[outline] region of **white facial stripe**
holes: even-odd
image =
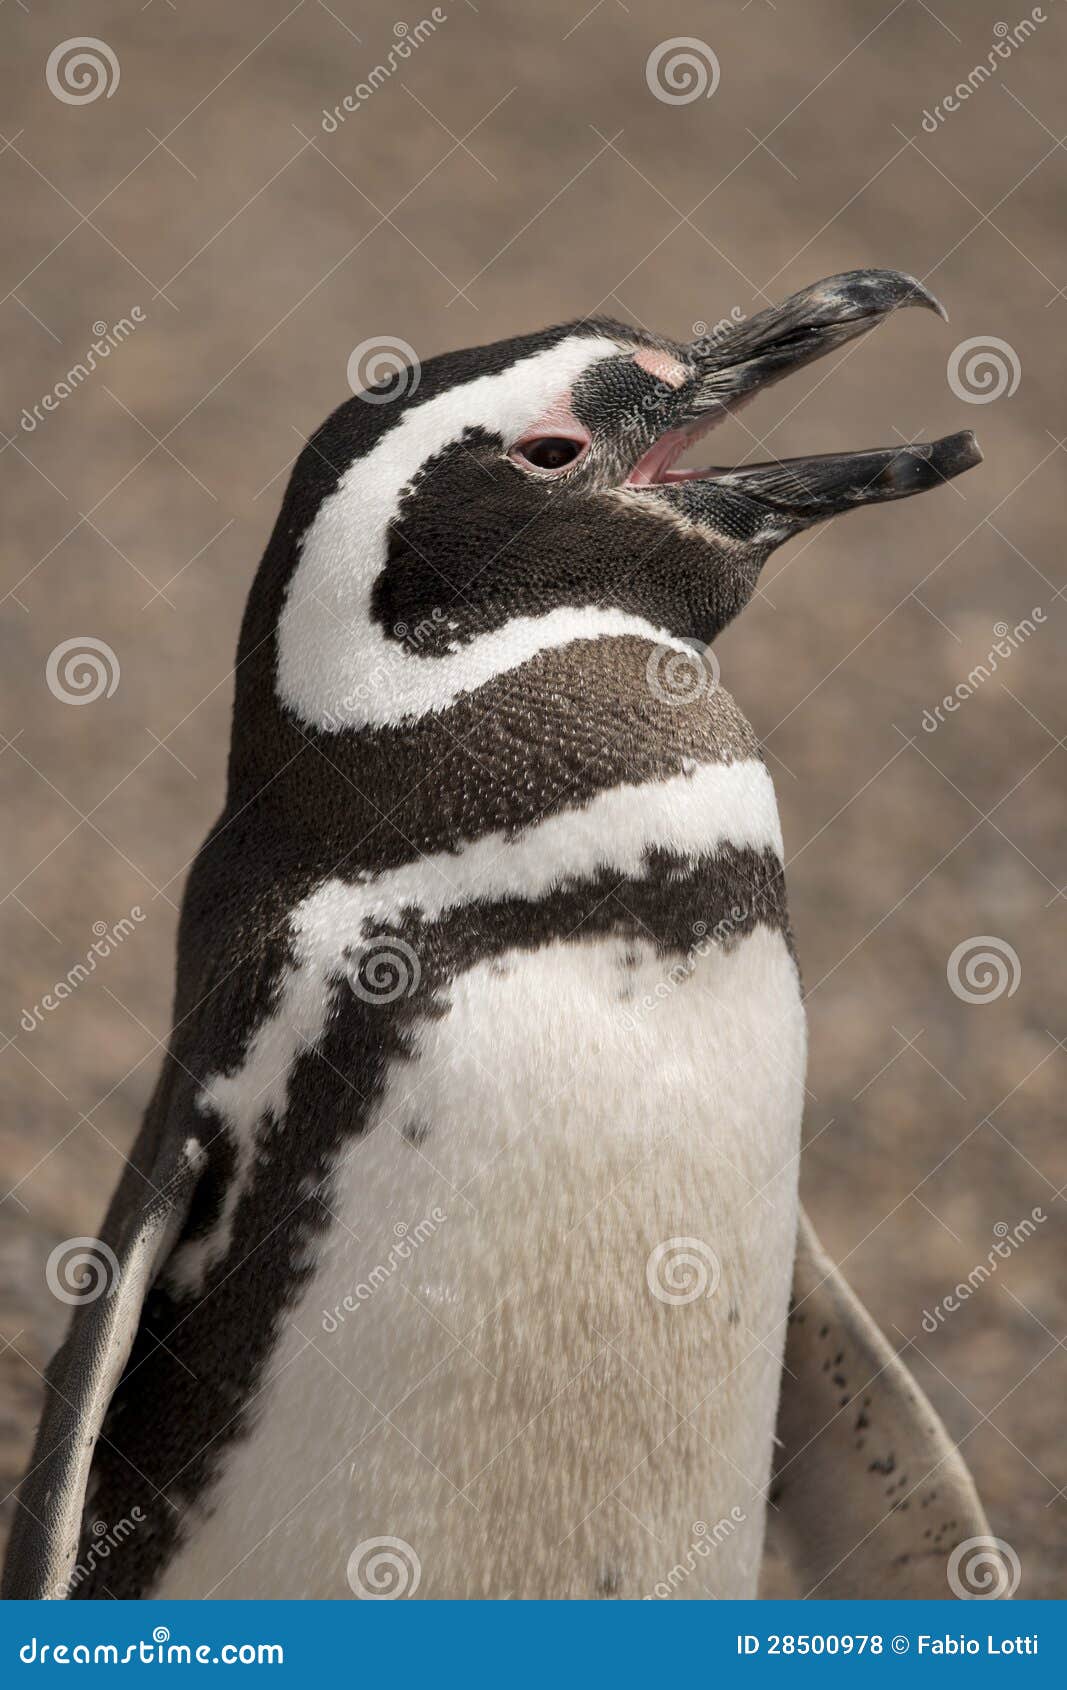
[[[300,542],[300,560],[289,583],[278,632],[278,692],[283,702],[307,725],[333,731],[344,726],[383,726],[444,709],[497,674],[517,667],[540,651],[600,635],[638,634],[685,651],[685,644],[644,619],[615,610],[563,607],[540,616],[517,617],[499,630],[480,636],[447,658],[419,657],[383,635],[370,610],[372,583],[385,565],[387,526],[398,514],[401,496],[422,464],[474,425],[502,435],[506,445],[523,435],[586,369],[621,350],[612,340],[575,336],[495,374],[477,378],[410,409],[367,456],[356,460],[321,507]]]
[[[601,869],[634,879],[645,875],[647,853],[655,847],[692,860],[728,844],[784,854],[772,780],[763,762],[748,758],[731,764],[709,764],[662,782],[621,786],[598,794],[583,807],[556,815],[514,837],[495,832],[450,853],[423,858],[358,884],[329,879],[295,908],[291,920],[296,961],[285,973],[276,1009],[253,1035],[239,1068],[211,1078],[198,1098],[202,1108],[221,1117],[233,1131],[238,1160],[218,1224],[210,1234],[175,1253],[170,1270],[172,1281],[186,1290],[197,1288],[204,1274],[228,1249],[235,1207],[249,1178],[258,1123],[268,1109],[279,1122],[286,1113],[290,1072],[299,1052],[316,1048],[325,1029],[331,982],[343,971],[346,950],[354,950],[378,930],[416,909],[429,921],[465,903],[498,901],[510,896],[534,901],[562,885],[593,876]]]

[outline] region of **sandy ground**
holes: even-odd
[[[422,355],[601,310],[689,339],[694,326],[858,264],[894,265],[926,277],[952,310],[951,326],[915,312],[763,398],[717,441],[722,460],[887,443],[975,426],[988,461],[949,490],[890,510],[864,512],[778,552],[752,608],[720,646],[724,678],[764,737],[783,812],[795,922],[810,996],[811,1090],[803,1191],[826,1241],[964,1443],[995,1527],[1021,1557],[1023,1596],[1064,1594],[1067,1462],[1057,1406],[1064,1398],[1064,951],[1063,434],[1062,69],[1067,23],[1061,6],[942,122],[930,114],[998,41],[999,0],[841,0],[772,7],[766,0],[582,6],[446,2],[446,17],[333,133],[321,122],[401,38],[392,6],[321,1],[99,0],[90,23],[121,66],[111,96],[73,104],[50,92],[44,70],[53,47],[90,26],[71,3],[2,11],[3,424],[5,783],[2,1180],[2,1485],[9,1492],[31,1441],[42,1368],[65,1323],[43,1271],[57,1241],[94,1232],[153,1081],[168,1018],[176,908],[188,863],[220,803],[237,623],[298,442],[346,393],[346,363],[358,342],[399,336]],[[722,69],[714,96],[671,105],[649,91],[645,63],[661,41],[682,35],[705,41]],[[88,636],[112,648],[117,687],[83,709],[49,691],[45,664],[59,643]],[[922,1319],[1035,1206],[1047,1218],[959,1311],[929,1334]],[[987,934],[1003,958],[1007,985],[971,1003],[951,991],[946,970],[957,945]],[[1033,632],[931,733],[923,716],[988,656],[995,631],[1039,611]],[[37,1018],[34,1008],[106,929],[136,910],[130,934],[67,1002]],[[991,389],[952,391],[949,354],[971,337],[1002,342]],[[41,406],[100,331],[126,318],[135,328],[71,396]]]

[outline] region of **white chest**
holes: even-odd
[[[478,965],[453,983],[449,1014],[421,1024],[411,1059],[394,1063],[369,1129],[338,1164],[313,1276],[285,1326],[246,1439],[233,1446],[209,1507],[159,1585],[161,1597],[343,1597],[371,1590],[378,1574],[426,1597],[746,1596],[755,1592],[792,1255],[805,1035],[795,968],[780,935],[760,927],[727,951],[710,943],[688,968],[621,940],[572,940]]]

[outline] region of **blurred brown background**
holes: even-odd
[[[58,1240],[94,1232],[152,1084],[168,1021],[176,911],[187,866],[221,801],[236,634],[243,599],[300,441],[347,392],[346,363],[358,342],[399,336],[421,356],[601,310],[679,336],[854,265],[895,265],[925,278],[952,310],[951,326],[914,312],[765,396],[715,440],[721,462],[978,430],[987,463],[938,495],[855,515],[776,554],[757,600],[721,645],[724,679],[765,739],[783,810],[793,909],[809,995],[812,1055],[804,1193],[825,1240],[964,1444],[994,1525],[1022,1559],[1021,1596],[1063,1595],[1067,1502],[1063,1108],[1067,1027],[1060,990],[1065,927],[1062,487],[1067,266],[1062,245],[1065,7],[1047,0],[1031,39],[1004,39],[1019,19],[998,0],[746,0],[509,4],[446,0],[434,29],[415,29],[431,10],[345,0],[106,0],[20,6],[0,13],[2,85],[4,646],[3,1107],[2,1422],[0,1495],[9,1492],[29,1445],[43,1367],[67,1314],[45,1287],[45,1260]],[[667,103],[647,85],[648,55],[674,37],[696,37],[722,69],[713,96]],[[112,52],[111,93],[72,104],[47,86],[49,54],[89,28]],[[87,638],[107,645],[112,693],[75,707],[50,691],[45,668],[57,645]],[[935,1333],[921,1320],[1036,1205],[1047,1219]],[[970,1003],[949,989],[952,951],[977,935],[994,940],[1010,980]],[[922,718],[1036,607],[1045,619],[933,733]],[[36,1014],[41,998],[124,916],[134,928],[55,1011]],[[135,326],[70,395],[33,414],[101,332],[125,319]],[[970,338],[1002,341],[976,395],[946,373],[952,349]],[[321,121],[406,35],[409,54],[332,133]],[[1009,51],[941,123],[931,113],[999,43]]]

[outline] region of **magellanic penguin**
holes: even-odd
[[[161,1078],[100,1236],[111,1283],[79,1309],[49,1372],[45,1413],[15,1519],[6,1593],[78,1597],[750,1597],[757,1592],[795,1248],[806,1029],[786,909],[777,801],[751,728],[717,678],[707,647],[749,600],[771,549],[832,514],[932,487],[980,460],[973,437],[720,470],[673,469],[684,449],[742,399],[913,304],[940,309],[918,281],[888,270],[841,274],[689,346],[597,319],[438,357],[344,403],[301,453],[247,606],[239,648],[227,805],[191,871],[180,927],[174,1030]],[[822,1594],[945,1596],[948,1552],[987,1527],[967,1472],[928,1404],[806,1234],[791,1333],[775,1505],[796,1538],[801,1582]],[[123,1523],[120,1545],[101,1558],[94,1537]]]

